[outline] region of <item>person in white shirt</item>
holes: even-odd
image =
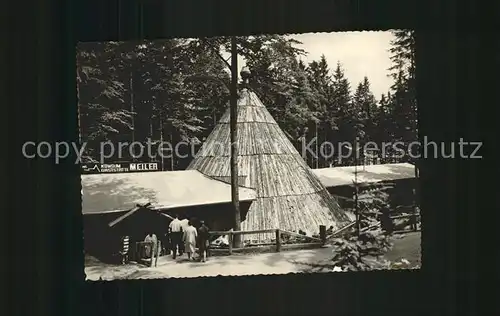
[[[182,224],[180,220],[178,219],[178,215],[174,215],[174,218],[169,225],[169,232],[170,234],[172,251],[173,259],[175,259],[177,255],[177,251],[179,251],[179,255],[182,255]]]
[[[185,245],[185,250],[187,254],[188,258],[188,260],[194,260],[195,249],[196,249],[197,232],[196,228],[192,225],[191,221],[188,221],[188,226],[184,229],[183,240],[183,241]]]
[[[189,225],[189,220],[187,218],[183,218],[185,219],[180,220],[180,223],[183,231],[185,231],[185,230]]]
[[[188,216],[184,215],[182,220],[180,220],[181,228],[181,229],[183,233],[185,232],[189,225],[189,221]],[[179,252],[181,256],[184,254],[185,250],[185,243],[181,241],[179,245]],[[181,234],[181,238],[182,240],[182,236]]]

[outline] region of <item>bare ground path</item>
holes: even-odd
[[[185,256],[174,261],[169,255],[159,258],[157,267],[150,268],[132,264],[121,266],[114,266],[98,264],[88,266],[84,269],[88,280],[98,280],[101,276],[103,280],[122,279],[136,279],[193,277],[216,276],[272,274],[282,274],[314,271],[319,272],[332,270],[317,268],[311,269],[312,265],[328,264],[333,256],[331,247],[324,248],[289,251],[277,253],[252,254],[210,257],[206,263],[194,262],[188,262]],[[420,233],[410,233],[403,236],[393,238],[394,246],[384,257],[391,261],[397,261],[404,258],[410,261],[412,266],[420,265]]]
[[[194,277],[215,276],[273,274],[281,274],[303,272],[312,264],[332,258],[332,249],[326,246],[325,248],[290,251],[285,251],[278,253],[255,254],[211,257],[205,263],[197,262],[190,262],[186,260],[185,256],[178,258],[174,261],[170,256],[166,256],[159,258],[157,267],[148,268],[144,267],[140,268],[134,265],[107,267],[86,267],[85,271],[87,275],[87,280],[98,280],[100,276],[104,280],[122,278],[130,279]]]

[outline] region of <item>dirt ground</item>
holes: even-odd
[[[299,250],[274,253],[210,257],[205,263],[187,261],[185,255],[174,260],[169,256],[160,257],[157,266],[150,268],[134,264],[119,266],[104,265],[88,261],[85,268],[85,272],[88,280],[137,279],[193,277],[214,276],[273,274],[281,274],[310,272],[312,266],[327,264],[332,256],[332,249],[328,247],[317,249]],[[420,265],[420,233],[410,233],[400,237],[396,236],[393,241],[395,246],[383,257],[393,262],[405,259],[409,261],[411,266]],[[325,273],[332,269],[319,269],[315,268],[314,271],[324,270]]]
[[[215,276],[273,274],[296,273],[303,272],[309,263],[313,263],[327,259],[332,256],[332,250],[328,247],[323,248],[306,250],[286,251],[278,253],[271,253],[247,255],[238,255],[210,257],[205,263],[197,262],[189,262],[185,255],[174,260],[169,256],[160,257],[158,261],[157,267],[147,268],[134,265],[106,267],[100,266],[94,266],[86,267],[85,270],[88,280],[98,280],[100,276],[104,280],[108,280],[121,278],[132,279],[165,278]]]
[[[404,259],[408,260],[410,263],[410,267],[421,266],[421,232],[413,232],[400,236],[400,238],[397,235],[393,240],[394,245],[392,249],[386,253],[384,257],[391,262],[395,262]]]

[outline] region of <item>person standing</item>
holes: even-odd
[[[185,229],[183,235],[183,239],[185,247],[185,252],[186,252],[188,256],[188,260],[192,260],[194,256],[196,243],[197,236],[197,232],[196,228],[192,225],[191,221],[188,221],[188,225]]]
[[[385,234],[388,235],[392,234],[394,229],[394,225],[390,216],[390,212],[389,208],[384,206],[381,210],[380,220],[381,224],[381,227]]]
[[[123,264],[124,264],[128,263],[129,259],[129,241],[130,237],[128,236],[123,236],[122,239],[122,251],[120,252],[122,263]]]
[[[181,230],[182,232],[180,237],[181,239],[181,241],[179,245],[179,253],[181,257],[184,254],[185,250],[185,245],[183,241],[182,243],[182,239],[183,233],[189,225],[188,226],[189,221],[187,215],[184,215],[182,220],[180,220]]]
[[[206,262],[207,253],[209,245],[209,230],[204,221],[200,221],[201,226],[198,229],[198,239],[200,256],[201,262]]]
[[[148,242],[153,244],[151,245],[146,245],[145,250],[145,257],[153,259],[155,257],[157,249],[158,241],[156,235],[153,233],[149,233],[145,238],[145,240],[143,241]]]
[[[181,246],[182,238],[182,226],[181,222],[178,218],[178,215],[174,215],[174,218],[169,225],[169,231],[171,243],[171,247],[173,258],[174,259],[176,259],[177,253],[178,249],[179,250],[179,254],[182,255],[181,250],[182,250]]]
[[[163,255],[169,255],[171,250],[170,235],[168,231],[168,229],[167,232],[163,234],[162,235],[162,245]]]

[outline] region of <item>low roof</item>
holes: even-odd
[[[212,204],[227,203],[231,202],[231,186],[224,182],[210,178],[195,170],[186,170],[182,171],[176,171],[104,174],[82,175],[82,214],[100,214],[108,212],[118,212],[129,211],[138,204],[151,203],[154,209],[167,209]],[[247,188],[239,187],[239,201],[251,201],[255,199],[256,194],[254,190]]]
[[[415,166],[408,163],[398,163],[394,164],[385,164],[375,165],[357,166],[357,179],[358,183],[373,183],[383,181],[389,181],[405,179],[410,179],[415,177]],[[326,188],[353,184],[355,171],[355,166],[349,166],[347,167],[338,167],[315,169],[312,170],[320,180]]]

